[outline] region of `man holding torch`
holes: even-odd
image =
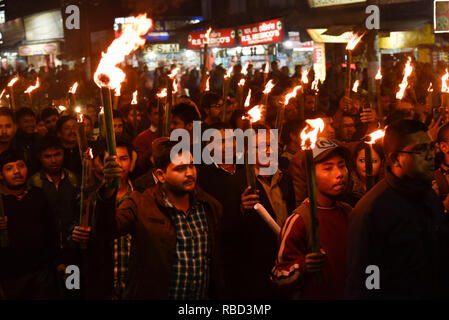
[[[308,198],[289,216],[281,230],[278,255],[275,266],[272,271],[272,280],[283,287],[286,291],[292,294],[300,292],[300,299],[343,299],[344,293],[347,220],[347,216],[352,207],[337,200],[343,195],[348,181],[347,156],[346,149],[337,145],[330,140],[322,139],[317,142],[315,148],[312,149],[316,180],[317,210],[319,224],[320,252],[312,253],[312,236],[310,212],[310,203]],[[302,175],[306,174],[304,169]]]

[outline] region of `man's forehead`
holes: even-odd
[[[193,158],[192,154],[188,151],[184,151],[179,153],[171,155],[171,162],[175,165],[182,165],[189,164],[193,163]]]
[[[409,137],[408,141],[409,141],[408,145],[427,144],[433,141],[431,139],[427,132],[421,131],[420,131],[409,135]]]

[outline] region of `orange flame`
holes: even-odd
[[[300,86],[296,86],[292,91],[288,93],[285,97],[284,105],[288,105],[288,104],[291,99],[296,97],[297,96],[297,92],[303,87]]]
[[[131,105],[137,105],[138,103],[137,98],[138,92],[137,90],[133,92],[133,97],[131,103]]]
[[[430,82],[429,86],[427,91],[429,92],[433,92],[432,82]],[[0,97],[1,99],[1,95]]]
[[[249,62],[246,62],[242,70],[242,72],[245,76],[247,74],[247,70],[249,66]]]
[[[0,99],[2,99],[6,91],[6,89],[3,89],[3,90],[0,95]]]
[[[120,85],[114,89],[114,96],[119,97],[121,96],[121,85]]]
[[[377,130],[368,135],[370,138],[370,140],[365,142],[368,144],[374,144],[376,141],[377,140],[384,137],[385,133],[385,130],[381,129],[380,129],[378,130]]]
[[[318,81],[320,80],[316,79],[312,82],[312,84],[311,89],[315,91],[316,94],[319,90],[318,85]]]
[[[167,88],[162,89],[158,94],[157,92],[157,97],[159,98],[163,98],[167,97]]]
[[[11,87],[20,79],[18,78],[20,77],[16,76],[12,79],[11,79],[7,86],[10,87]]]
[[[377,73],[375,77],[375,80],[381,80],[382,79],[381,68],[379,68]]]
[[[301,81],[303,84],[307,84],[309,82],[308,77],[308,76],[310,69],[306,69],[308,70],[303,70],[302,73]]]
[[[413,70],[413,66],[411,64],[411,57],[409,57],[404,69],[404,74],[403,79],[400,85],[399,86],[400,89],[399,90],[396,94],[396,99],[402,100],[401,99],[403,98],[405,91],[408,86],[408,78],[411,74]]]
[[[170,79],[174,79],[177,75],[179,70],[179,68],[174,68],[168,76]]]
[[[449,78],[449,74],[447,69],[446,68],[446,72],[441,79],[442,81],[442,85],[441,92],[448,93],[449,93],[448,83],[447,83]]]
[[[232,65],[228,70],[225,76],[226,79],[229,79],[231,76],[233,69]]]
[[[356,80],[353,85],[352,91],[356,93],[357,93],[359,84],[359,80]]]
[[[351,38],[346,47],[346,50],[352,51],[355,48],[362,38],[364,36],[365,32],[358,36],[357,34],[353,34],[352,38]]]
[[[132,24],[127,24],[123,26],[123,31],[119,38],[115,39],[108,48],[106,53],[102,53],[102,58],[94,75],[94,82],[100,87],[107,87],[111,89],[117,88],[124,80],[126,76],[125,74],[117,65],[123,61],[127,55],[144,45],[146,41],[142,36],[145,35],[152,26],[152,20],[147,18],[146,14],[137,16]]]
[[[243,78],[239,81],[238,86],[243,87],[245,84],[246,80]]]
[[[316,142],[318,138],[318,134],[324,130],[324,122],[321,118],[317,118],[315,119],[309,119],[305,120],[305,121],[307,125],[306,126],[302,131],[300,135],[301,139],[301,147],[303,150],[312,149],[315,147]]]
[[[248,92],[248,94],[244,104],[244,107],[248,107],[250,106],[251,94],[251,88]]]
[[[65,111],[67,108],[65,106],[61,105],[57,108],[62,112]]]
[[[77,117],[77,122],[79,123],[83,123],[84,121],[84,115],[82,113],[78,113],[79,112],[77,111],[76,111],[78,114]]]
[[[69,93],[74,94],[76,93],[78,86],[78,82],[75,82],[69,90]]]
[[[210,91],[210,76],[207,78],[205,91]]]
[[[259,121],[262,117],[262,113],[263,105],[256,105],[247,112],[251,123],[254,123]]]
[[[212,29],[210,26],[209,29],[206,31],[205,38],[206,39],[204,43],[207,44],[209,43],[210,37],[210,36]]]
[[[103,105],[100,109],[100,110],[99,114],[104,115],[104,109]]]
[[[273,80],[269,80],[267,83],[263,92],[265,94],[269,94],[271,92],[275,85],[274,86]]]
[[[39,77],[37,77],[36,82],[34,86],[29,86],[25,92],[23,93],[30,93],[36,89],[39,88],[40,84],[39,79]]]
[[[79,106],[75,108],[75,112],[77,113],[81,113],[81,106],[80,108]]]
[[[265,65],[265,68],[264,73],[267,74],[269,73],[269,66],[270,68],[268,61]]]
[[[94,158],[92,150],[92,148],[88,148],[88,153],[90,161],[91,160]]]
[[[172,93],[177,93],[178,91],[178,85],[176,79],[177,78],[173,79],[173,85],[172,83],[173,89]]]

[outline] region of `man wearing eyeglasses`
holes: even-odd
[[[223,105],[223,100],[220,95],[210,92],[205,94],[202,100],[201,107],[205,114],[204,123],[208,126],[216,122],[221,122],[221,117]]]
[[[350,216],[348,234],[346,296],[350,299],[423,299],[447,297],[447,255],[447,231],[443,206],[431,186],[433,176],[435,155],[434,144],[427,133],[427,128],[423,123],[413,120],[400,120],[393,123],[387,128],[383,143],[387,164],[385,178],[370,190],[358,203]]]

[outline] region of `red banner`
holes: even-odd
[[[274,20],[263,22],[257,24],[247,25],[238,28],[238,32],[241,46],[250,46],[264,44],[275,43],[279,42],[283,40],[283,23],[281,19]]]
[[[232,48],[236,46],[236,39],[235,30],[230,28],[231,29],[222,29],[212,30],[208,46],[210,48]],[[204,47],[206,30],[200,31],[189,33],[188,40],[188,45],[189,49],[200,49]]]

